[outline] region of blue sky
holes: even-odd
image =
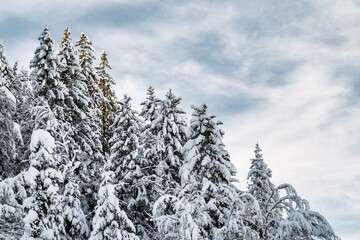
[[[83,31],[90,37],[98,53],[106,49],[113,67],[112,74],[117,82],[116,91],[119,96],[126,93],[133,97],[135,108],[144,99],[147,86],[152,85],[162,97],[169,87],[183,98],[183,108],[190,113],[190,104],[199,105],[204,102],[209,105],[209,111],[224,122],[225,142],[239,173],[240,187],[244,189],[250,159],[253,155],[254,144],[258,141],[263,149],[264,158],[273,171],[274,184],[289,183],[294,185],[300,195],[309,201],[312,208],[325,216],[342,239],[360,240],[360,86],[359,82],[360,48],[360,2],[350,0],[284,1],[245,1],[240,0],[228,1],[120,1],[112,0],[94,1],[66,0],[58,1],[34,0],[30,1],[2,0],[0,10],[0,38],[6,46],[8,58],[12,61],[18,60],[26,69],[38,44],[37,38],[47,24],[58,46],[65,27],[69,25],[74,42]]]

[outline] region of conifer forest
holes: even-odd
[[[248,184],[247,189],[241,191],[236,185],[236,170],[222,140],[224,134],[220,121],[208,111],[207,105],[193,106],[189,122],[180,106],[182,99],[170,89],[164,97],[156,96],[156,90],[150,86],[144,96],[140,112],[133,109],[130,96],[125,95],[119,100],[113,89],[115,82],[109,72],[111,65],[106,52],[97,55],[88,36],[83,33],[79,37],[71,36],[69,28],[65,29],[62,40],[55,44],[46,26],[38,38],[38,46],[30,63],[30,73],[16,63],[10,63],[7,58],[4,45],[0,43],[0,175],[0,239],[93,240],[127,240],[144,239],[169,240],[238,239],[331,240],[338,239],[327,220],[319,213],[311,209],[308,201],[301,198],[290,184],[275,185],[271,182],[272,172],[264,160],[259,143],[254,143],[254,157],[249,161]],[[60,44],[60,51],[54,50]],[[100,63],[95,67],[95,59]]]

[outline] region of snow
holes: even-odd
[[[16,103],[16,99],[13,94],[9,91],[7,87],[3,86],[1,86],[0,89],[5,95],[6,97],[15,103]]]
[[[50,133],[45,130],[41,129],[38,129],[34,131],[31,137],[30,148],[31,151],[36,151],[40,145],[41,146],[43,147],[50,153],[52,153],[54,148],[55,148],[55,142],[54,138],[50,135]]]

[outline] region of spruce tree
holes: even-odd
[[[74,47],[71,41],[71,34],[68,27],[66,29],[61,44],[61,48],[59,54],[61,65],[59,69],[61,80],[68,89],[68,94],[65,101],[68,107],[68,111],[64,113],[68,123],[72,126],[67,135],[69,154],[69,158],[79,163],[76,170],[78,173],[74,184],[79,184],[82,195],[82,203],[85,213],[89,215],[89,220],[92,219],[92,214],[88,214],[93,211],[96,204],[96,195],[100,186],[101,172],[104,162],[101,145],[99,128],[95,121],[96,117],[92,109],[96,108],[94,100],[91,97],[89,92],[86,78],[79,65]]]
[[[218,127],[223,123],[214,121],[215,116],[211,116],[207,115],[207,107],[205,104],[199,107],[191,107],[194,109],[193,118],[191,119],[188,140],[184,148],[187,154],[184,165],[181,167],[180,172],[182,179],[182,190],[179,195],[180,199],[185,202],[189,202],[195,208],[202,206],[208,217],[202,217],[197,219],[197,214],[193,213],[193,217],[198,226],[200,239],[213,238],[217,238],[217,233],[226,223],[232,204],[237,196],[236,190],[231,183],[236,172],[234,165],[230,162],[229,155],[224,146],[222,139],[224,132]]]
[[[111,163],[108,163],[109,169],[104,173],[102,185],[99,191],[99,197],[98,204],[95,211],[95,215],[93,221],[93,229],[91,233],[90,240],[112,240],[119,239],[134,240],[138,240],[138,238],[135,234],[135,228],[133,224],[128,217],[125,211],[120,208],[120,203],[118,198],[116,195],[116,187],[113,183],[115,178],[113,173],[111,170]]]
[[[145,101],[141,103],[142,107],[142,110],[140,114],[145,120],[148,125],[150,123],[158,117],[161,100],[156,97],[154,88],[150,86],[147,90],[146,96],[147,95],[148,95]]]
[[[0,42],[0,86],[4,86],[2,85],[8,86],[14,78],[15,77],[14,72],[15,71],[11,68],[5,53],[5,48],[2,42]]]
[[[170,89],[161,104],[158,117],[153,122],[153,124],[161,126],[161,131],[157,134],[163,143],[162,154],[163,158],[158,167],[162,170],[162,183],[165,192],[170,193],[180,186],[180,181],[179,170],[183,163],[183,147],[186,141],[186,128],[187,128],[184,115],[186,113],[178,107],[182,99],[174,95]]]
[[[16,99],[6,86],[2,86],[0,89],[0,178],[3,179],[14,176],[18,173],[20,161],[19,158],[19,149],[22,144],[22,138],[19,126],[15,121],[16,107]]]
[[[282,184],[276,187],[271,183],[270,179],[272,176],[271,171],[267,166],[262,157],[261,150],[258,143],[255,147],[255,158],[251,160],[251,167],[248,175],[249,183],[248,188],[250,193],[258,202],[262,216],[260,224],[255,225],[255,228],[259,233],[261,239],[315,239],[332,240],[337,238],[328,222],[320,213],[310,210],[310,206],[306,200],[301,198],[297,193],[294,187],[289,184]]]
[[[64,216],[64,225],[66,233],[67,239],[71,239],[78,240],[87,239],[89,234],[89,229],[86,218],[81,206],[80,198],[81,194],[80,189],[78,182],[79,180],[76,176],[75,172],[78,167],[81,163],[75,158],[67,165],[64,175],[65,179],[65,186],[63,202]]]
[[[93,110],[98,114],[100,104],[103,97],[98,85],[99,81],[99,78],[93,66],[93,61],[96,59],[94,55],[95,51],[92,46],[92,42],[88,39],[87,35],[81,32],[80,38],[81,39],[77,41],[76,45],[79,49],[79,61],[82,73],[85,75],[87,87],[90,95],[93,100],[95,105]],[[97,123],[100,125],[100,122]]]
[[[115,175],[116,181],[125,187],[116,189],[121,201],[121,206],[127,213],[129,217],[135,225],[137,234],[143,238],[147,235],[152,235],[147,230],[152,228],[148,224],[149,220],[150,204],[150,192],[154,183],[154,179],[152,175],[147,175],[149,172],[147,159],[142,157],[141,152],[141,148],[139,140],[143,122],[139,119],[137,111],[133,110],[130,103],[131,98],[125,95],[120,102],[120,107],[115,116],[114,122],[111,128],[113,131],[113,135],[109,142],[110,150],[110,159]]]
[[[111,137],[111,131],[110,127],[114,120],[114,115],[118,108],[117,99],[114,91],[111,86],[115,84],[113,79],[107,71],[107,68],[111,70],[111,66],[109,64],[106,52],[104,51],[102,52],[100,64],[96,67],[97,73],[99,77],[99,87],[102,92],[102,99],[100,103],[100,109],[101,131],[101,135],[103,151],[104,154],[109,154],[109,149],[108,142]]]
[[[262,157],[261,150],[258,143],[257,143],[254,150],[255,158],[251,159],[251,164],[247,179],[249,180],[248,187],[249,193],[258,201],[261,212],[263,217],[262,221],[265,225],[267,221],[271,224],[280,220],[281,218],[281,212],[277,211],[269,211],[269,208],[275,204],[279,199],[279,194],[274,185],[269,181],[272,176],[272,171],[267,166]],[[257,229],[260,233],[260,237],[264,237],[265,235],[264,229],[257,226]]]
[[[61,199],[61,195],[59,195],[59,186],[63,181],[61,173],[56,170],[58,162],[54,153],[55,141],[53,137],[46,130],[38,129],[33,132],[30,146],[31,152],[30,159],[31,165],[28,171],[33,178],[32,195],[24,201],[24,206],[26,211],[26,215],[24,219],[25,227],[25,232],[21,239],[59,239],[65,239],[65,230],[62,216]]]

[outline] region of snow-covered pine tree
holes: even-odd
[[[66,235],[68,240],[84,240],[88,238],[89,234],[89,227],[85,216],[83,211],[81,207],[81,203],[79,199],[81,195],[79,185],[78,183],[79,179],[75,174],[76,170],[79,166],[81,164],[74,155],[73,160],[69,162],[64,171],[65,183],[65,188],[63,196],[64,224]],[[77,154],[78,152],[74,153]]]
[[[150,123],[158,117],[161,100],[156,97],[154,88],[150,86],[147,90],[146,96],[147,95],[148,95],[145,101],[141,103],[142,107],[142,111],[140,112],[140,116],[142,116],[145,120],[148,125]]]
[[[16,112],[16,99],[6,86],[1,86],[0,89],[0,178],[3,179],[14,176],[18,173],[20,160],[19,159],[19,148],[22,144],[22,138],[19,126],[14,120],[14,116]]]
[[[87,86],[89,93],[95,104],[93,111],[97,114],[99,114],[99,108],[102,98],[103,98],[102,93],[98,85],[99,78],[93,66],[93,62],[95,59],[94,55],[95,51],[92,46],[92,42],[88,39],[87,34],[81,33],[79,42],[77,41],[76,45],[79,49],[79,61],[82,72],[85,75]],[[94,120],[100,121],[98,118]],[[96,123],[100,126],[100,122]]]
[[[146,215],[150,212],[150,202],[149,198],[151,187],[154,183],[154,177],[148,174],[148,161],[140,155],[141,151],[141,147],[139,141],[140,134],[142,129],[142,122],[139,118],[137,112],[131,108],[131,98],[125,95],[124,97],[120,102],[120,107],[115,116],[114,122],[111,128],[113,131],[113,135],[109,142],[110,150],[110,159],[115,175],[115,180],[125,187],[117,188],[117,193],[121,201],[121,206],[135,225],[137,234],[143,237],[150,234],[145,229],[152,229],[147,223],[150,216]]]
[[[258,143],[257,143],[254,150],[255,158],[251,159],[251,164],[247,179],[249,180],[248,185],[248,189],[250,194],[258,201],[262,216],[263,216],[262,222],[264,225],[257,225],[256,227],[260,234],[260,238],[264,238],[266,234],[264,226],[267,224],[265,223],[273,224],[281,219],[281,211],[277,210],[271,211],[269,213],[269,208],[275,204],[279,199],[279,194],[274,184],[271,183],[270,179],[272,176],[272,171],[267,166],[262,157],[261,151],[262,151]]]
[[[33,132],[30,147],[31,150],[29,174],[26,176],[31,176],[32,188],[32,195],[25,200],[23,205],[26,211],[26,215],[24,219],[25,227],[25,232],[21,239],[23,240],[38,239],[48,239],[50,240],[65,239],[65,232],[62,214],[61,200],[61,196],[59,193],[59,186],[63,181],[61,173],[56,170],[58,163],[54,150],[55,146],[55,141],[48,131],[42,129],[38,129]]]
[[[223,123],[214,121],[215,116],[211,116],[207,115],[207,106],[204,104],[199,107],[191,106],[194,110],[190,124],[188,140],[184,147],[187,156],[184,164],[180,170],[182,185],[182,190],[179,195],[180,199],[193,205],[193,218],[198,227],[198,231],[199,239],[218,238],[220,229],[224,227],[227,222],[232,205],[237,196],[236,189],[231,183],[236,172],[234,165],[230,162],[229,155],[225,148],[222,139],[224,133],[218,126]],[[196,209],[201,207],[202,204],[208,217],[197,218]]]
[[[116,195],[116,187],[120,187],[113,183],[115,177],[113,171],[110,171],[112,167],[110,161],[107,165],[107,171],[103,175],[103,181],[99,191],[99,197],[98,204],[95,211],[95,215],[92,223],[93,227],[89,240],[137,240],[139,239],[135,234],[136,229],[131,221],[128,217],[125,211],[120,208],[120,203],[118,198]]]
[[[104,154],[109,154],[109,149],[108,142],[111,137],[112,133],[110,127],[114,120],[114,116],[118,108],[119,108],[114,90],[113,91],[112,85],[115,85],[115,82],[111,76],[106,70],[111,68],[108,61],[107,54],[104,50],[101,56],[101,60],[99,64],[96,68],[99,79],[99,87],[102,92],[103,97],[100,103],[100,109],[101,131],[101,135],[103,151]]]
[[[5,48],[2,42],[0,42],[0,86],[9,86],[9,85],[14,78],[15,77],[14,74],[13,68],[11,68],[7,59],[5,52]]]
[[[46,26],[38,39],[39,39],[41,45],[35,50],[35,54],[34,58],[30,61],[30,68],[34,69],[30,75],[31,79],[36,83],[35,89],[38,96],[44,96],[47,101],[57,117],[63,112],[62,109],[57,109],[53,107],[56,103],[58,106],[62,105],[65,98],[65,94],[67,94],[65,86],[59,80],[60,75],[58,69],[59,65],[59,61],[57,57],[54,53],[53,47],[54,43],[53,39],[52,39],[47,26]]]
[[[292,239],[299,240],[312,239],[333,240],[338,238],[334,233],[330,225],[324,217],[320,214],[311,210],[307,201],[299,196],[294,188],[289,184],[282,184],[276,187],[271,183],[270,179],[272,176],[271,171],[267,166],[262,157],[261,150],[258,143],[255,147],[255,158],[251,160],[251,167],[248,175],[249,183],[248,188],[251,195],[258,201],[262,216],[261,224],[256,224],[256,229],[259,233],[261,239]]]
[[[8,178],[0,182],[0,239],[19,239],[23,234],[23,223],[22,218],[23,210],[21,204],[18,203],[17,198],[17,194],[15,190],[16,188],[17,176],[12,178]]]
[[[93,215],[88,213],[92,213],[96,205],[96,195],[100,186],[101,173],[104,162],[104,158],[102,154],[102,148],[100,138],[100,132],[98,126],[94,120],[96,119],[95,112],[91,110],[96,108],[94,101],[91,97],[89,92],[86,78],[79,65],[74,47],[71,41],[71,34],[68,27],[65,30],[59,54],[61,65],[59,70],[60,74],[60,80],[64,83],[68,90],[68,94],[65,101],[68,106],[68,110],[64,113],[68,122],[71,126],[71,131],[69,131],[67,136],[70,159],[77,158],[73,161],[80,163],[77,166],[76,184],[79,184],[83,197],[81,198],[84,211],[89,217],[90,221]]]
[[[186,141],[186,123],[184,115],[186,113],[178,107],[182,99],[173,95],[171,88],[167,93],[164,100],[161,103],[158,116],[157,118],[153,120],[151,124],[158,127],[157,137],[160,141],[162,146],[161,153],[162,158],[158,164],[159,176],[162,180],[163,191],[168,194],[172,194],[180,185],[180,181],[179,170],[183,163],[183,151],[182,149]]]

